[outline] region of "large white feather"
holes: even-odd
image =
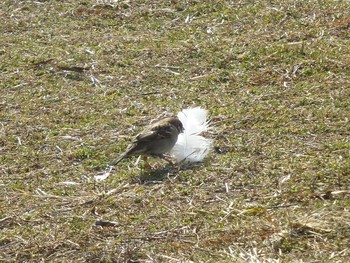
[[[194,108],[190,108],[186,109],[178,113],[178,117],[182,123],[184,127],[184,132],[179,135],[177,142],[173,148],[172,153],[177,161],[181,161],[185,160],[191,162],[197,162],[203,160],[209,152],[211,148],[212,140],[204,137],[199,134],[206,131],[210,129],[209,124],[207,118],[207,110],[199,107]]]

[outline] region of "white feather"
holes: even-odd
[[[179,135],[177,142],[173,148],[172,153],[177,161],[181,161],[185,160],[191,162],[198,162],[204,159],[209,152],[211,148],[212,140],[204,137],[200,135],[201,133],[210,130],[209,124],[207,118],[207,110],[199,107],[194,108],[190,108],[186,109],[178,113],[178,118],[182,123],[184,127],[184,132]]]

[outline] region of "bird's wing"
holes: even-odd
[[[165,125],[164,123],[163,125],[159,125],[151,126],[149,130],[146,130],[136,136],[134,142],[150,142],[159,140],[167,138],[169,138],[170,135],[171,137],[171,129],[170,124]]]

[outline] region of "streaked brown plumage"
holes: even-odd
[[[164,158],[163,154],[170,151],[174,146],[178,138],[178,135],[184,131],[183,125],[180,120],[176,117],[167,117],[156,122],[150,125],[144,130],[136,136],[130,145],[128,146],[127,150],[111,163],[112,165],[116,165],[123,159],[133,155],[138,155],[158,157]]]

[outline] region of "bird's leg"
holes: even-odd
[[[158,157],[165,160],[172,166],[174,166],[174,163],[169,159],[168,158],[170,157],[162,154],[160,155],[158,155]]]
[[[144,164],[145,169],[147,170],[151,170],[152,168],[152,167],[149,163],[147,159],[147,156],[143,156]]]

